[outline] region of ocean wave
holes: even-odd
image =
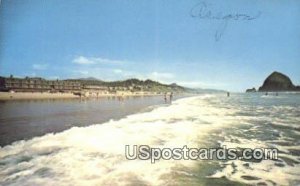
[[[149,111],[131,115],[116,121],[112,120],[102,124],[97,124],[86,127],[75,127],[57,134],[49,134],[26,141],[19,141],[7,146],[0,148],[0,184],[5,185],[71,185],[121,185],[163,185],[200,184],[202,179],[226,178],[227,182],[235,181],[247,184],[273,184],[286,185],[299,177],[299,163],[298,165],[299,155],[291,155],[291,152],[296,153],[299,146],[295,143],[296,138],[292,136],[290,145],[285,143],[289,136],[280,129],[275,129],[269,124],[277,120],[266,115],[263,106],[258,106],[257,112],[252,105],[246,106],[237,106],[240,104],[232,104],[234,99],[208,94],[200,96],[180,99],[167,106],[156,107]],[[236,148],[246,148],[269,147],[275,144],[282,151],[279,162],[264,160],[259,163],[253,162],[245,162],[238,160],[222,162],[215,162],[207,161],[203,162],[188,160],[160,160],[153,164],[144,160],[125,160],[125,145],[148,145],[152,147],[160,147],[177,148],[186,145],[191,148],[216,147],[224,145]],[[279,112],[285,109],[280,107],[274,107],[272,112]],[[204,170],[213,170],[212,174],[199,174]],[[240,114],[246,109],[255,114]],[[269,127],[278,131],[270,133]]]
[[[49,134],[26,141],[19,141],[0,149],[0,183],[6,185],[68,185],[72,183],[75,185],[124,185],[128,184],[143,185],[162,185],[168,182],[167,175],[172,174],[172,168],[179,166],[191,166],[194,164],[189,161],[160,161],[155,164],[151,164],[150,162],[137,160],[133,161],[126,160],[124,154],[125,145],[135,144],[138,145],[146,144],[154,147],[180,147],[187,144],[189,147],[198,146],[203,136],[220,124],[221,119],[214,117],[214,108],[204,107],[200,107],[205,99],[212,98],[208,95],[204,96],[187,98],[175,101],[172,105],[165,107],[160,107],[148,112],[132,115],[117,121],[112,121],[102,124],[97,124],[87,127],[80,128],[76,127],[57,134]],[[200,124],[205,121],[205,125]]]

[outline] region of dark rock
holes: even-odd
[[[295,91],[300,90],[294,85],[293,84],[289,77],[279,72],[276,72],[276,71],[267,77],[263,84],[259,89],[259,91]]]
[[[246,92],[256,92],[256,89],[254,87],[251,89],[247,89]]]

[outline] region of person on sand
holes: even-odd
[[[170,98],[170,102],[172,102],[173,97],[173,93],[171,92],[169,96]]]
[[[167,101],[167,93],[164,94],[164,100],[166,104]]]
[[[227,97],[230,97],[230,93],[228,91],[227,93]]]

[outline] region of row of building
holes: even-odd
[[[140,87],[131,87],[133,86],[125,87],[113,87],[94,85],[87,85],[77,81],[67,80],[47,80],[42,78],[36,77],[32,78],[28,77],[24,78],[19,78],[11,76],[9,77],[0,77],[0,91],[21,92],[64,92],[69,93],[90,92],[113,93],[121,91],[135,91],[132,89],[136,89],[140,91],[144,88]]]
[[[62,80],[46,80],[42,78],[28,78],[30,77],[22,78],[18,78],[11,76],[7,78],[5,77],[0,77],[0,91],[4,91],[25,92],[73,92],[80,91],[81,89],[81,85],[80,83],[64,81]]]
[[[9,77],[0,77],[0,91],[21,92],[63,92],[74,93],[81,92],[82,90],[86,91],[103,92],[114,91],[115,88],[103,86],[85,85],[81,84],[80,82],[64,80],[48,80],[41,78],[32,78],[28,77],[24,78],[18,78],[11,76]]]

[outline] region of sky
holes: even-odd
[[[209,1],[189,0],[93,0],[2,0],[0,6],[0,76],[7,76],[11,74],[18,77],[43,77],[49,79],[59,79],[93,77],[106,81],[121,80],[131,78],[150,79],[166,83],[176,83],[185,86],[195,88],[210,88],[234,91],[244,91],[248,88],[261,86],[265,78],[274,71],[279,71],[289,76],[294,84],[300,85],[300,0],[230,0],[226,1],[218,0]]]

